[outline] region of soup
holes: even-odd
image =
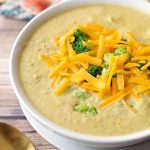
[[[35,107],[41,113],[50,120],[68,129],[85,134],[100,136],[112,136],[129,134],[135,132],[136,132],[150,128],[150,97],[148,93],[149,91],[140,95],[140,99],[136,100],[136,112],[132,112],[125,106],[121,100],[114,103],[104,108],[100,109],[96,108],[97,104],[100,102],[100,98],[96,94],[85,89],[75,84],[71,86],[64,92],[60,95],[56,96],[53,89],[50,85],[51,79],[48,77],[51,72],[48,65],[47,65],[38,57],[44,54],[48,56],[56,53],[61,50],[55,46],[54,38],[61,37],[67,33],[74,25],[81,24],[92,24],[103,25],[107,29],[112,29],[116,30],[124,35],[128,32],[132,32],[136,39],[136,40],[146,44],[150,43],[150,15],[144,13],[134,9],[121,6],[105,5],[93,5],[89,6],[81,7],[66,11],[51,18],[46,22],[44,23],[33,32],[29,39],[25,44],[22,50],[22,54],[20,60],[20,79],[22,83],[23,88],[26,94],[31,102]],[[79,102],[84,105],[86,103],[88,107],[85,108],[84,111],[80,110],[80,106],[74,107]],[[109,94],[106,91],[105,95]],[[131,100],[136,98],[134,96]],[[124,41],[126,42],[126,38]]]

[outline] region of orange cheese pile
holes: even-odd
[[[99,103],[98,108],[103,108],[114,103],[118,101],[122,101],[127,108],[133,112],[136,112],[136,109],[129,103],[127,98],[131,95],[138,97],[139,94],[146,92],[150,90],[150,81],[149,77],[150,71],[147,69],[150,65],[150,45],[146,45],[138,42],[131,33],[127,33],[126,40],[122,40],[122,34],[118,31],[114,29],[110,29],[106,28],[101,25],[93,23],[94,24],[87,24],[83,25],[77,24],[65,35],[61,37],[57,37],[55,40],[55,44],[59,50],[58,52],[49,56],[41,55],[40,58],[48,64],[51,70],[51,74],[49,76],[52,80],[51,87],[55,89],[55,95],[58,96],[64,93],[71,85],[75,84],[89,91],[98,95],[101,100]],[[113,52],[117,47],[122,48],[126,48],[131,55],[130,59],[126,62],[126,59],[122,56],[113,56],[110,62],[108,69],[108,73],[104,73],[95,77],[87,72],[87,68],[91,65],[104,66],[103,61],[104,54],[109,52]],[[71,43],[75,40],[74,33],[78,29],[80,30],[88,35],[88,40],[82,44],[86,45],[90,50],[90,51],[78,54],[73,50]],[[144,62],[144,64],[139,70],[138,68],[140,63]]]

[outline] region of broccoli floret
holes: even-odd
[[[102,72],[102,67],[100,66],[93,65],[91,66],[87,69],[87,71],[88,73],[95,77],[99,74],[100,76]]]
[[[120,48],[122,47],[118,48],[114,51],[114,55],[117,56],[123,55],[127,55],[127,57],[130,57],[130,53],[128,52],[126,48]]]
[[[74,110],[75,110],[79,112],[87,112],[88,110],[88,106],[83,104],[77,104],[74,106]]]
[[[115,56],[126,55],[128,60],[130,58],[130,54],[127,50],[126,48],[118,48],[113,52],[111,52],[104,54],[103,60],[104,64],[104,66],[106,69],[109,65],[110,61],[114,55]]]
[[[88,112],[89,113],[93,115],[96,115],[98,113],[96,108],[94,106],[90,106]]]
[[[104,55],[103,59],[104,65],[105,66],[107,67],[109,64],[111,59],[114,55],[115,54],[110,52],[105,54]]]
[[[87,34],[86,34],[80,30],[78,28],[74,33],[75,40],[72,42],[72,47],[73,49],[77,54],[82,53],[89,51],[91,50],[87,47],[83,45],[84,40],[85,42],[89,39],[88,38]]]
[[[88,97],[88,95],[84,92],[77,92],[75,95],[76,98],[82,101],[86,100]]]
[[[98,113],[95,107],[94,106],[90,106],[83,104],[77,104],[74,106],[74,110],[82,113],[88,113],[94,115],[96,115]]]

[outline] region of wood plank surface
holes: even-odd
[[[17,99],[13,90],[9,79],[8,68],[9,57],[12,45],[16,37],[20,31],[27,22],[23,21],[13,20],[0,17],[0,122],[4,122],[10,124],[26,134],[27,137],[29,137],[35,146],[37,150],[59,150],[56,148],[41,137],[30,125],[23,114]]]
[[[31,126],[26,119],[21,109],[15,94],[12,88],[9,78],[8,67],[9,57],[12,45],[14,41],[18,34],[27,22],[23,21],[7,19],[0,16],[0,122],[4,122],[10,124],[18,129],[31,139],[36,148],[36,150],[58,150],[56,147],[49,143],[40,136]],[[2,149],[0,148],[0,150],[4,150]]]

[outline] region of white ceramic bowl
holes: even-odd
[[[146,130],[141,132],[136,133],[123,136],[109,137],[94,136],[77,133],[64,128],[47,119],[39,112],[36,109],[30,102],[22,89],[20,82],[18,73],[18,69],[19,59],[21,51],[21,47],[28,37],[31,34],[32,30],[36,28],[50,17],[62,12],[62,11],[84,5],[97,4],[107,4],[122,5],[126,5],[126,6],[135,8],[150,13],[150,4],[144,1],[130,0],[69,0],[67,1],[66,1],[51,7],[47,9],[41,13],[29,22],[24,28],[18,36],[13,46],[10,57],[10,71],[10,78],[15,92],[22,106],[27,110],[29,114],[43,126],[49,130],[54,132],[57,134],[81,144],[90,146],[95,147],[103,147],[107,148],[120,147],[131,145],[145,140],[150,138],[150,130]],[[35,126],[34,124],[33,127]]]

